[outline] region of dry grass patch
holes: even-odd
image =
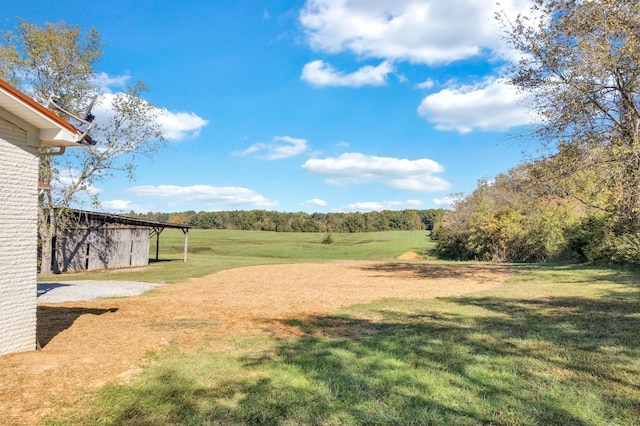
[[[172,346],[195,347],[208,338],[242,338],[266,331],[277,336],[291,336],[302,332],[297,325],[284,322],[287,318],[299,318],[326,314],[348,306],[389,298],[422,299],[465,294],[494,287],[502,283],[509,275],[508,268],[483,265],[392,264],[368,262],[341,262],[322,264],[302,264],[247,267],[227,270],[205,277],[165,286],[138,297],[42,305],[38,307],[38,334],[43,345],[42,351],[0,357],[0,416],[9,422],[20,424],[34,423],[46,416],[57,416],[72,411],[87,398],[87,389],[99,388],[108,383],[126,382],[139,373],[140,367],[150,363],[148,354]]]

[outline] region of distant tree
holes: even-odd
[[[186,225],[190,224],[189,223],[189,217],[184,213],[171,213],[168,218],[168,222]]]
[[[426,230],[425,221],[434,221],[441,216],[444,210],[433,210],[375,211],[364,213],[328,213],[284,212],[259,210],[241,211],[196,212],[192,211],[171,213],[151,212],[137,214],[131,211],[128,216],[160,221],[168,221],[188,224],[196,228],[205,229],[225,229],[256,230],[282,232],[321,232],[325,233],[362,232],[390,231],[390,218],[394,219],[395,230]]]
[[[349,213],[345,215],[344,222],[344,227],[346,228],[346,232],[352,233],[365,231],[366,229],[365,221],[363,216],[359,211],[354,213]]]
[[[83,196],[88,197],[90,204],[99,205],[95,184],[106,181],[119,171],[133,179],[137,159],[140,155],[149,156],[164,143],[162,130],[157,117],[159,110],[141,98],[146,89],[144,83],[138,82],[131,85],[126,92],[114,96],[109,107],[109,117],[98,117],[90,135],[100,143],[94,147],[69,151],[63,156],[52,156],[50,151],[44,147],[41,157],[39,179],[54,188],[40,197],[38,230],[42,245],[41,274],[51,273],[52,253],[52,240],[59,228],[64,225],[67,210],[72,203],[78,203]],[[103,53],[101,37],[95,28],[84,28],[64,22],[41,26],[20,20],[13,31],[0,31],[0,76],[41,101],[46,101],[52,95],[57,96],[57,104],[74,115],[80,116],[94,96],[99,93],[94,67]]]
[[[426,230],[433,230],[436,223],[440,221],[445,213],[445,209],[431,209],[429,210],[422,210],[418,212],[421,220]]]

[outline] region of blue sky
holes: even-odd
[[[495,3],[472,0],[304,0],[74,1],[8,0],[3,6],[2,30],[15,26],[17,16],[38,24],[61,20],[98,29],[107,47],[96,70],[111,93],[117,93],[127,81],[144,80],[151,90],[146,99],[166,111],[164,125],[169,144],[151,160],[139,160],[135,182],[120,176],[98,187],[103,211],[202,211],[263,209],[284,211],[335,212],[445,208],[450,194],[473,191],[478,180],[507,170],[522,161],[523,142],[515,143],[512,136],[530,121],[522,96],[502,80],[506,67],[515,57],[500,36],[494,20]],[[500,7],[510,15],[528,10],[530,0],[503,0]]]

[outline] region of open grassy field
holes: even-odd
[[[571,265],[510,265],[513,274],[505,281],[469,294],[436,298],[406,297],[383,297],[321,313],[273,313],[270,320],[242,333],[218,333],[220,321],[183,317],[148,324],[150,332],[195,333],[202,337],[196,345],[184,345],[177,339],[158,350],[147,351],[142,364],[143,372],[128,383],[114,383],[90,392],[64,416],[47,418],[46,424],[162,425],[167,424],[328,424],[370,424],[623,425],[640,424],[640,276],[639,271]],[[320,234],[281,234],[219,231],[190,234],[190,269],[184,270],[180,261],[159,262],[147,270],[120,273],[124,278],[148,281],[179,281],[191,273],[201,276],[211,272],[246,265],[374,259],[378,262],[361,266],[372,280],[412,272],[411,281],[384,281],[391,285],[427,285],[430,281],[453,287],[457,281],[468,281],[470,264],[434,262],[398,263],[392,260],[402,252],[429,249],[425,233],[393,233],[334,235],[334,245],[320,245]],[[181,259],[181,237],[164,239],[168,251],[161,251],[161,258]],[[189,288],[189,284],[174,288],[172,301]],[[123,301],[118,315],[127,309]],[[357,289],[367,291],[365,282]]]
[[[426,231],[406,231],[346,234],[332,234],[333,244],[322,244],[323,233],[282,233],[255,231],[211,230],[190,230],[188,238],[188,262],[183,264],[184,236],[181,230],[166,229],[160,236],[159,262],[152,261],[150,267],[112,272],[97,272],[65,274],[64,280],[85,279],[99,280],[104,279],[113,279],[116,274],[118,279],[148,282],[170,283],[207,275],[222,270],[241,266],[309,262],[324,262],[338,260],[374,260],[389,261],[410,250],[420,254],[433,248],[433,243],[428,237]],[[155,259],[155,239],[151,239],[150,256]]]

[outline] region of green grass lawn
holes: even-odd
[[[77,280],[81,279],[104,280],[129,280],[149,282],[172,283],[191,278],[204,276],[221,270],[243,266],[305,262],[324,262],[336,260],[391,260],[408,251],[422,252],[433,249],[433,243],[428,237],[427,231],[405,231],[347,234],[332,234],[333,244],[322,244],[323,233],[281,233],[256,231],[208,230],[190,230],[188,238],[188,261],[183,263],[184,243],[184,236],[181,230],[166,229],[160,236],[159,262],[155,262],[156,240],[152,238],[150,249],[151,262],[149,267],[126,269],[115,271],[98,271],[56,275],[57,280]],[[48,280],[52,277],[41,277],[40,280]]]
[[[88,407],[81,407],[71,419],[48,419],[48,424],[156,425],[173,424],[267,424],[273,425],[324,424],[545,425],[640,425],[640,273],[630,270],[564,265],[514,265],[515,274],[502,285],[491,290],[464,296],[427,300],[382,300],[317,317],[287,319],[286,324],[299,326],[305,333],[302,337],[280,340],[265,333],[219,342],[232,349],[215,352],[207,342],[195,351],[177,347],[148,355],[151,361],[139,379],[128,385],[111,385],[99,390]],[[426,240],[410,233],[337,235],[335,247],[319,246],[321,235],[280,235],[268,234],[249,245],[240,232],[217,238],[220,246],[210,250],[209,257],[249,259],[254,247],[256,263],[270,263],[265,246],[271,246],[286,262],[332,260],[328,250],[343,250],[354,258],[392,259],[394,250],[381,248],[389,243],[402,251],[424,249]],[[301,244],[296,249],[286,248],[286,244]],[[200,247],[207,247],[204,235]]]

